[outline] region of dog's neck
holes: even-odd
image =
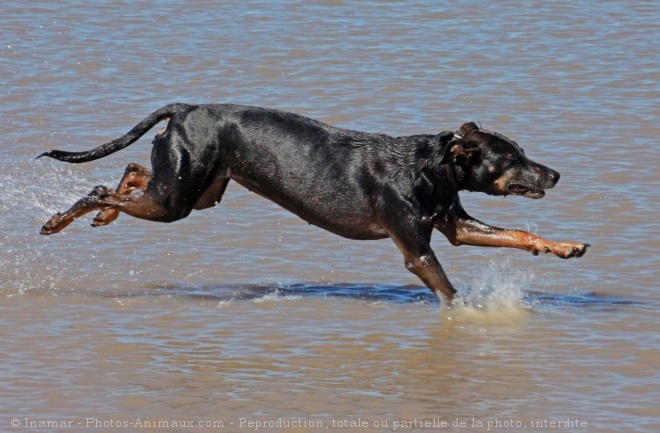
[[[453,162],[443,164],[443,170],[449,186],[453,191],[457,192],[462,189],[460,182],[463,176],[461,176],[456,173],[456,169]]]

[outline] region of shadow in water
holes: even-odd
[[[560,294],[537,291],[528,291],[523,293],[523,302],[531,307],[539,306],[544,309],[551,308],[572,308],[591,309],[605,311],[612,311],[628,305],[643,305],[641,301],[631,300],[612,295],[595,292],[591,292],[564,294]]]
[[[200,287],[183,287],[173,286],[157,287],[122,293],[104,293],[104,296],[123,298],[158,296],[181,297],[204,301],[226,302],[231,301],[255,301],[263,299],[303,297],[322,298],[340,298],[371,302],[439,304],[439,299],[425,287],[417,285],[388,285],[344,284],[321,285],[308,283],[272,286],[256,284],[212,286]],[[531,310],[538,309],[544,310],[549,309],[580,308],[603,310],[613,310],[629,305],[641,305],[642,302],[627,299],[612,295],[595,292],[573,293],[556,293],[522,290],[519,295],[521,304]]]
[[[304,297],[329,298],[343,298],[373,302],[414,303],[439,303],[438,299],[426,287],[413,285],[396,286],[392,285],[384,285],[374,286],[359,284],[343,284],[323,285],[301,283],[286,285],[276,285],[272,286],[256,284],[212,286],[202,287],[184,287],[168,286],[124,293],[107,293],[103,296],[116,297],[143,297],[156,296],[185,297],[205,301],[253,301],[262,299]]]

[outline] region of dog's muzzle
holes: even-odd
[[[560,178],[560,173],[548,168],[543,187],[535,185],[524,185],[520,183],[512,183],[507,186],[507,192],[514,195],[518,195],[534,199],[539,199],[545,196],[545,189],[549,189],[554,187]]]

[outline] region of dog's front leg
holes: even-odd
[[[489,247],[501,247],[516,248],[528,251],[538,256],[539,252],[549,253],[551,252],[562,258],[580,257],[585,254],[589,244],[566,242],[552,242],[541,237],[524,231],[503,229],[490,226],[469,216],[458,203],[452,209],[434,222],[434,226],[444,234],[453,245],[471,245]]]
[[[434,292],[438,298],[447,300],[449,302],[453,301],[456,291],[443,270],[433,251],[429,248],[423,253],[415,253],[408,249],[404,245],[403,253],[406,268],[413,273],[424,282],[426,286]]]
[[[453,300],[456,291],[444,272],[433,251],[430,246],[430,236],[432,228],[428,230],[410,229],[399,226],[395,226],[388,230],[390,236],[403,254],[406,268],[423,281],[426,286],[442,300],[443,299],[449,302]]]

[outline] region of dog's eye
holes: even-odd
[[[506,158],[510,160],[515,161],[519,160],[519,156],[516,154],[510,153],[506,155]]]

